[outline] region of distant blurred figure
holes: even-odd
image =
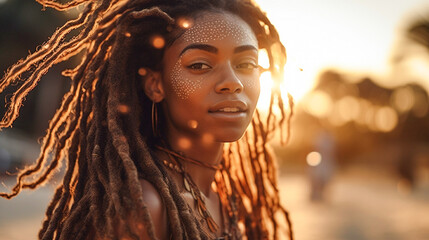
[[[331,179],[335,171],[336,162],[335,155],[335,140],[331,133],[325,130],[322,130],[315,139],[315,151],[308,154],[307,157],[307,162],[309,166],[310,190],[310,201],[322,201],[324,198],[324,192],[327,185]]]
[[[401,193],[409,193],[412,191],[416,184],[415,167],[416,167],[415,156],[415,151],[410,144],[404,143],[402,147],[402,150],[398,159],[397,171],[399,176],[398,189]]]

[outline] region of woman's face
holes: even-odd
[[[199,15],[190,26],[165,52],[163,60],[162,85],[165,93],[162,105],[166,119],[168,139],[176,139],[185,138],[205,141],[224,142],[236,141],[242,136],[251,120],[258,100],[260,89],[258,59],[258,43],[254,34],[251,29],[240,17],[227,13],[216,13],[206,12]]]

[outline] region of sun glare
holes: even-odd
[[[294,61],[289,61],[286,65],[284,69],[284,81],[279,85],[284,101],[287,101],[287,94],[290,93],[293,97],[296,104],[298,102],[313,88],[315,75],[313,71],[307,71],[293,62]],[[266,109],[269,105],[272,87],[273,87],[273,83],[270,72],[267,71],[261,74],[260,80],[261,84],[261,92],[258,105],[259,109]],[[269,68],[269,60],[267,54],[265,50],[261,50],[259,54],[259,64],[262,68],[267,69]]]
[[[259,99],[257,106],[259,109],[264,110],[269,106],[271,96],[271,92],[273,85],[273,83],[271,79],[271,74],[268,72],[263,72],[260,77],[261,87]]]

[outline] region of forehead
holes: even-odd
[[[178,40],[184,43],[208,43],[214,41],[221,41],[227,39],[232,40],[234,44],[249,44],[257,46],[257,41],[255,35],[246,22],[239,17],[229,13],[220,13],[204,12],[199,14],[193,21],[190,28],[186,30],[182,36]]]

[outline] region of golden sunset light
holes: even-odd
[[[379,76],[385,76],[389,74],[391,58],[393,53],[391,51],[397,42],[398,35],[404,31],[404,21],[409,20],[419,15],[423,16],[429,8],[429,2],[424,0],[398,1],[383,0],[370,2],[329,0],[325,1],[308,0],[302,1],[285,1],[265,0],[257,1],[277,28],[287,51],[287,61],[285,69],[285,81],[284,88],[292,94],[297,103],[314,87],[314,83],[317,77],[323,69],[342,69],[354,72],[365,71],[372,75]],[[420,60],[417,64],[411,63],[415,68],[414,75],[422,76],[427,75],[429,63],[424,65]],[[267,102],[264,98],[267,95],[261,94],[262,101]],[[425,84],[429,90],[429,83]]]
[[[52,0],[0,0],[0,91],[2,102],[0,128],[0,239],[165,239],[380,240],[429,240],[429,0]]]

